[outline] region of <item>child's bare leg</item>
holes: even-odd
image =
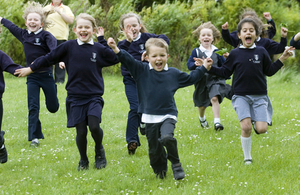
[[[200,122],[202,128],[208,128],[209,126],[207,122],[205,117],[205,113],[206,107],[198,107],[199,114],[199,118]]]
[[[251,151],[251,130],[252,132],[251,118],[246,118],[240,121],[241,131],[241,142],[244,155],[244,158],[245,164],[250,164],[252,162]]]
[[[260,121],[256,121],[254,125],[255,125],[255,128],[258,134],[262,134],[267,132],[268,124],[267,122]]]
[[[205,113],[206,107],[198,107],[199,115],[201,118],[205,117]]]
[[[212,109],[214,117],[214,126],[216,131],[223,130],[224,128],[222,124],[221,126],[220,115],[220,105],[219,100],[217,96],[216,96],[211,99]]]

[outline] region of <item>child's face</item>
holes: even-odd
[[[167,62],[169,55],[166,50],[165,48],[154,46],[150,46],[149,49],[149,54],[146,56],[151,65],[152,65],[153,69],[159,72],[163,70]]]
[[[200,33],[199,40],[203,47],[209,47],[212,43],[214,38],[213,37],[213,31],[211,29],[205,28],[201,30]]]
[[[140,23],[139,23],[137,18],[135,17],[128,17],[130,18],[126,18],[123,22],[124,28],[126,28],[128,25],[131,26],[133,35],[133,39],[136,39],[140,31],[141,27]],[[124,32],[126,30],[124,29],[123,29]]]
[[[252,23],[245,22],[247,23],[242,24],[242,27],[240,32],[238,32],[238,36],[240,40],[241,39],[243,46],[247,48],[251,47],[257,38],[256,31]]]
[[[28,30],[32,32],[36,32],[37,31],[44,25],[41,21],[41,16],[39,14],[35,13],[29,13],[25,22],[25,26],[26,25]]]
[[[61,4],[62,0],[52,0],[53,5],[57,5],[56,6]]]
[[[79,40],[85,43],[89,42],[92,38],[93,34],[97,33],[95,28],[93,28],[92,22],[88,20],[83,19],[79,18],[81,19],[78,19],[76,27],[73,30]]]

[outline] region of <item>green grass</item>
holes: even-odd
[[[179,113],[174,136],[177,138],[180,158],[186,173],[186,178],[181,181],[174,181],[170,164],[166,180],[156,179],[149,164],[147,150],[148,146],[145,136],[140,136],[142,145],[137,150],[134,156],[128,156],[125,134],[127,114],[129,107],[125,94],[121,76],[113,76],[104,74],[105,87],[103,116],[101,126],[104,131],[104,138],[103,142],[106,152],[108,163],[107,168],[100,170],[93,169],[94,155],[94,144],[89,132],[88,137],[88,154],[90,162],[90,170],[77,172],[79,156],[75,141],[76,132],[74,128],[66,128],[66,119],[65,102],[66,92],[63,85],[58,85],[58,93],[60,104],[60,110],[54,114],[49,113],[45,107],[43,94],[41,91],[41,101],[40,118],[45,139],[40,141],[40,148],[30,148],[27,133],[27,105],[26,78],[15,78],[5,73],[6,89],[3,97],[4,113],[2,127],[6,132],[5,136],[9,159],[7,163],[0,165],[0,194],[164,194],[287,194],[300,194],[299,179],[299,168],[300,144],[299,140],[300,128],[299,112],[300,108],[300,94],[299,90],[300,78],[297,74],[279,72],[268,80],[269,95],[274,108],[273,126],[269,127],[268,134],[260,135],[252,134],[252,156],[254,161],[252,165],[248,166],[243,165],[243,155],[240,140],[240,126],[235,112],[230,101],[226,99],[221,105],[221,121],[225,128],[223,132],[214,132],[213,127],[213,118],[211,108],[207,108],[206,115],[211,129],[202,129],[199,124],[197,108],[193,106],[192,95],[194,90],[193,86],[178,90],[176,97]]]

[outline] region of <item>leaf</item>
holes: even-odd
[[[229,51],[228,50],[227,48],[223,48],[220,50],[214,52],[218,54],[221,56],[225,53]]]
[[[280,27],[283,27],[288,28],[288,24],[284,23],[282,23],[281,22]]]

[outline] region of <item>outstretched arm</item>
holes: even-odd
[[[18,77],[23,77],[27,76],[33,72],[30,67],[25,67],[27,68],[23,68],[15,70],[15,71],[14,75],[18,75]]]
[[[108,44],[117,55],[120,51],[120,49],[118,48],[116,43],[114,39],[110,37],[109,39],[108,37]]]

